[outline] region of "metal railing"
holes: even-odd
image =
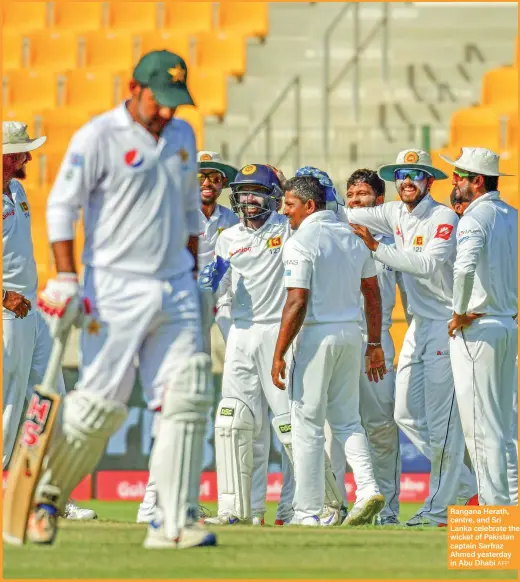
[[[323,57],[323,146],[325,158],[328,159],[330,152],[330,119],[331,95],[348,74],[351,73],[351,89],[353,121],[357,123],[359,119],[360,73],[360,60],[363,53],[372,43],[374,39],[380,32],[381,40],[381,74],[383,81],[387,82],[389,74],[388,51],[388,27],[390,7],[388,3],[381,3],[382,14],[380,19],[374,24],[365,39],[361,41],[360,3],[354,2],[346,5],[340,12],[325,32],[323,43],[324,52]],[[331,73],[331,42],[333,34],[349,13],[352,13],[352,47],[353,55],[333,77]]]
[[[253,129],[238,149],[234,160],[237,165],[241,167],[244,156],[249,149],[254,140],[257,140],[258,136],[263,133],[265,138],[264,159],[269,163],[277,167],[282,164],[289,154],[292,152],[293,156],[293,163],[296,168],[300,167],[301,152],[300,152],[302,119],[301,118],[301,79],[298,74],[286,85],[262,119]],[[275,127],[275,123],[274,119],[280,108],[288,102],[292,98],[294,99],[293,106],[293,134],[288,143],[281,153],[275,155],[275,151],[273,145],[273,131]]]

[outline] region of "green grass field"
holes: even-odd
[[[387,579],[422,579],[431,580],[454,579],[517,579],[517,572],[509,571],[496,573],[479,571],[458,572],[447,570],[446,529],[416,528],[410,531],[403,527],[383,528],[372,527],[350,528],[334,528],[270,527],[258,528],[238,526],[217,529],[219,546],[215,548],[200,548],[183,551],[167,550],[143,550],[142,544],[147,526],[134,524],[138,504],[129,502],[93,502],[86,504],[98,512],[100,519],[94,522],[79,523],[60,520],[61,531],[54,547],[15,547],[4,545],[4,578],[151,579],[197,578],[230,579],[244,578],[255,579],[360,579],[364,578]],[[402,509],[402,520],[412,515],[419,506],[406,503]],[[274,523],[275,505],[270,503],[266,523]],[[212,513],[216,512],[215,504],[206,504]]]

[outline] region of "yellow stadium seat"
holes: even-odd
[[[76,68],[78,64],[78,44],[77,39],[74,33],[67,31],[41,31],[25,35],[29,43],[29,66],[36,69],[38,68],[45,69],[49,71],[60,72]]]
[[[238,78],[242,78],[245,73],[246,65],[246,53],[245,40],[242,35],[234,35],[223,33],[204,33],[197,35],[195,54],[195,63],[197,67],[215,72],[220,72],[224,75],[232,75]]]
[[[213,30],[213,3],[209,2],[200,2],[170,1],[165,3],[165,9],[164,28],[174,30],[179,33],[184,32],[190,34],[195,34]]]
[[[62,107],[56,109],[43,112],[41,119],[41,133],[47,136],[47,142],[51,149],[62,149],[64,153],[74,133],[92,117],[94,113],[90,113],[84,109],[73,109]]]
[[[66,1],[53,2],[53,15],[51,24],[53,28],[72,32],[81,33],[100,30],[103,26],[103,22],[104,2],[88,2]]]
[[[182,33],[180,34],[175,31],[156,31],[139,35],[140,51],[140,55],[156,50],[168,50],[179,55],[189,64],[190,60],[190,37],[186,34]]]
[[[48,22],[48,3],[44,2],[31,2],[8,0],[2,1],[3,25],[4,30],[15,31],[21,34],[45,29]]]
[[[93,70],[105,70],[110,71],[131,70],[135,64],[134,53],[134,41],[131,33],[125,32],[110,32],[101,31],[87,33],[81,37],[84,41],[85,55],[83,66],[88,69]]]
[[[40,181],[42,185],[48,185],[49,188],[54,183],[56,176],[66,152],[67,143],[53,143],[55,144],[50,144],[44,149],[35,151],[35,160],[37,161],[40,172]]]
[[[462,147],[486,147],[498,153],[502,149],[500,141],[501,133],[501,123],[500,116],[495,109],[488,107],[473,107],[456,111],[452,116],[450,131],[450,145]]]
[[[3,70],[20,69],[23,65],[23,35],[12,29],[4,29],[2,35],[2,66]]]
[[[157,8],[158,4],[155,2],[131,2],[126,1],[122,2],[113,2],[109,3],[109,15],[108,22],[111,29],[122,31],[129,31],[136,32],[157,30],[158,24],[158,12]]]
[[[80,69],[66,73],[65,93],[64,106],[72,109],[76,109],[88,113],[94,111],[101,111],[110,109],[119,103],[121,94],[117,89],[117,85],[115,81],[114,76],[111,72],[105,70],[99,71],[87,71]]]
[[[7,72],[3,77],[7,82],[7,105],[31,109],[35,112],[53,108],[57,105],[58,87],[56,75],[35,70],[20,69]]]
[[[195,107],[189,106],[181,106],[176,109],[175,117],[186,120],[192,127],[196,138],[197,148],[199,150],[203,149],[204,141],[204,122],[202,114]]]
[[[240,34],[246,36],[254,36],[264,40],[268,33],[269,25],[269,10],[267,2],[221,2],[219,6],[219,30],[229,33]]]
[[[515,111],[518,107],[518,69],[513,67],[503,67],[488,72],[484,75],[482,87],[482,93],[481,104],[492,106],[504,112]]]
[[[219,72],[197,69],[192,69],[188,75],[188,86],[193,99],[198,110],[202,115],[210,115],[222,118],[225,114],[227,107],[227,83],[224,75]]]

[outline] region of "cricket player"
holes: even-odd
[[[485,148],[464,147],[456,160],[441,156],[454,167],[452,180],[457,192],[457,198],[463,203],[468,203],[457,229],[457,252],[454,267],[453,316],[448,326],[448,333],[454,339],[449,343],[455,386],[467,448],[477,476],[479,505],[511,505],[507,470],[508,444],[513,442],[511,435],[515,366],[517,352],[518,330],[516,316],[518,309],[518,211],[502,200],[498,191],[499,173],[499,155]]]
[[[3,123],[3,469],[7,469],[17,437],[25,400],[29,400],[34,386],[41,383],[50,357],[52,342],[47,325],[41,314],[36,308],[36,294],[38,286],[37,272],[32,243],[30,205],[21,182],[26,178],[26,165],[33,159],[30,152],[44,145],[46,136],[32,139],[28,136],[26,124],[13,121]],[[63,516],[72,519],[87,520],[97,518],[95,511],[79,508],[70,500],[64,505]],[[62,396],[66,393],[63,378],[60,374],[58,389]]]
[[[512,412],[511,439],[507,441],[506,446],[507,470],[507,475],[510,499],[512,505],[518,505],[518,354],[515,361],[515,369],[513,379],[513,401]],[[457,185],[455,185],[450,196],[451,206],[460,218],[470,203],[466,196],[460,196]],[[478,494],[477,496],[477,505],[478,503]]]
[[[233,524],[243,522],[264,523],[270,431],[268,416],[269,408],[274,413],[273,426],[284,447],[282,451],[282,467],[284,481],[275,524],[282,525],[292,519],[293,482],[291,463],[291,429],[288,396],[274,386],[269,373],[284,299],[282,250],[291,233],[287,219],[277,213],[282,195],[279,179],[273,168],[259,164],[251,164],[242,168],[231,185],[233,206],[243,215],[243,222],[224,231],[217,240],[214,263],[202,273],[200,284],[213,291],[217,299],[231,289],[233,298],[231,310],[233,321],[227,342],[222,385],[222,399],[217,410],[215,425],[216,460],[219,494],[219,512],[217,517],[206,519],[207,524]],[[336,498],[340,503],[340,495],[338,490]]]
[[[223,230],[239,222],[238,217],[229,209],[217,203],[224,188],[228,188],[236,175],[237,169],[223,161],[219,153],[210,151],[202,151],[197,154],[199,170],[197,175],[202,205],[200,211],[200,229],[198,243],[198,265],[199,271],[212,262],[217,239]],[[214,318],[214,309],[216,310],[215,319],[226,342],[231,323],[230,314],[231,298],[229,294],[224,295],[215,307],[211,294],[201,294],[202,332],[205,352],[211,356],[211,328]],[[148,523],[154,519],[157,500],[157,492],[154,478],[150,477],[146,487],[144,498],[138,510],[137,523]],[[158,417],[154,424],[158,423]]]
[[[383,351],[381,347],[381,302],[374,261],[366,248],[326,205],[338,198],[328,175],[315,168],[307,167],[300,169],[285,185],[285,213],[296,232],[284,247],[285,285],[287,293],[271,371],[273,383],[285,393],[285,378],[289,378],[294,465],[296,487],[293,505],[295,513],[292,523],[307,526],[319,526],[324,499],[323,475],[325,419],[329,423],[334,439],[341,442],[357,483],[357,501],[343,524],[354,525],[370,524],[385,504],[374,477],[366,435],[359,417],[359,375],[351,372],[361,368],[361,310],[360,287],[365,299],[368,339],[366,353],[366,367],[369,377],[377,381],[383,378],[386,371]],[[290,371],[286,373],[286,357],[290,364]]]
[[[64,326],[82,319],[80,378],[75,390],[64,399],[64,429],[55,434],[36,493],[36,508],[30,519],[28,533],[34,542],[51,543],[56,535],[55,515],[69,492],[83,476],[94,470],[111,435],[121,426],[127,415],[127,405],[135,379],[134,355],[138,354],[141,379],[151,409],[162,403],[159,428],[152,451],[151,470],[157,483],[159,515],[149,526],[144,548],[180,549],[217,544],[215,536],[198,525],[198,499],[206,419],[213,399],[210,356],[202,352],[201,326],[196,284],[200,197],[198,185],[195,140],[192,128],[184,121],[173,117],[177,106],[194,103],[187,89],[187,67],[180,57],[168,51],[153,51],[143,56],[135,68],[130,85],[131,98],[118,107],[91,120],[74,135],[48,200],[47,219],[58,275],[48,283],[39,300],[51,324],[51,333],[58,334]],[[85,265],[84,290],[80,290],[73,252],[73,223],[82,208],[86,240],[82,258]],[[70,305],[83,304],[82,313],[70,309]],[[70,302],[81,294],[81,301]]]
[[[384,353],[387,372],[378,383],[369,380],[365,371],[364,360],[368,340],[366,323],[364,314],[361,322],[362,336],[362,359],[359,394],[361,421],[367,435],[375,478],[379,488],[385,499],[385,504],[378,517],[377,523],[381,525],[398,525],[401,465],[398,427],[394,419],[395,381],[394,365],[395,350],[390,330],[392,323],[392,313],[396,300],[396,286],[402,283],[402,277],[392,268],[379,262],[375,262],[381,298],[382,319],[381,342]],[[374,170],[362,169],[356,171],[348,178],[346,196],[348,208],[374,207],[383,204],[385,199],[385,183]],[[343,446],[331,443],[331,463],[339,486],[344,488],[344,480],[346,459]],[[389,245],[393,244],[393,237],[375,234],[375,239]]]
[[[394,182],[401,201],[391,202],[372,208],[348,209],[348,218],[356,234],[361,237],[377,261],[403,273],[408,303],[413,319],[407,331],[399,358],[396,377],[395,416],[397,424],[415,445],[431,462],[429,494],[419,512],[407,522],[408,526],[423,525],[438,526],[447,524],[447,506],[455,503],[458,496],[470,499],[475,492],[474,477],[463,463],[464,442],[453,382],[446,326],[452,311],[453,265],[455,254],[455,234],[458,218],[452,210],[434,201],[429,192],[435,179],[446,179],[447,175],[432,166],[430,155],[420,150],[411,149],[399,152],[396,163],[380,167],[379,175],[382,179]],[[395,246],[387,245],[375,239],[369,231],[394,236]]]

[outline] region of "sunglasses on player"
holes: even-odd
[[[416,169],[411,169],[405,168],[407,169],[397,169],[394,173],[395,180],[405,180],[408,178],[413,181],[422,181],[426,179],[431,177],[431,175],[425,171]]]
[[[472,173],[461,171],[463,170],[456,169],[454,170],[453,171],[453,175],[455,179],[457,182],[461,180],[466,178],[470,179],[476,176],[477,175]]]
[[[214,184],[218,184],[222,182],[223,177],[221,176],[223,175],[218,172],[213,172],[209,173],[198,173],[197,176],[198,180],[201,185],[208,179],[210,183]]]

